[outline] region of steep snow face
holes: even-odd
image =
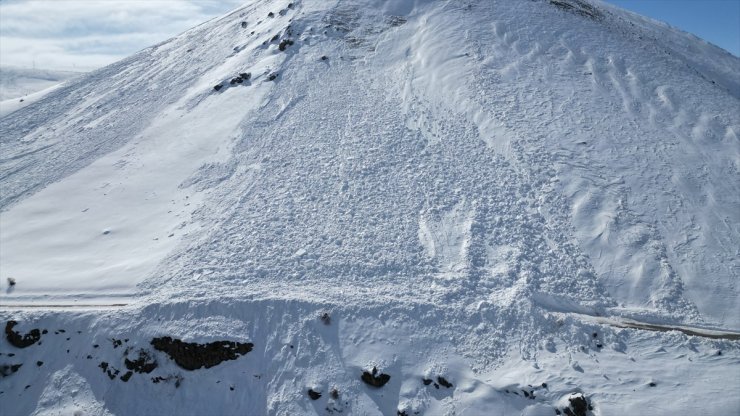
[[[651,400],[650,380],[659,375],[667,382],[657,414],[670,414],[678,409],[740,409],[737,398],[720,394],[709,403],[687,404],[687,394],[716,394],[702,379],[737,391],[738,342],[613,327],[626,317],[667,329],[676,324],[727,331],[740,328],[740,139],[740,60],[687,35],[597,2],[576,1],[354,1],[326,2],[259,1],[53,91],[38,102],[1,119],[0,274],[18,282],[3,295],[3,317],[78,328],[86,333],[72,341],[82,352],[97,340],[126,334],[132,348],[147,348],[150,337],[168,335],[203,343],[226,338],[255,344],[255,350],[239,361],[188,374],[181,390],[134,376],[127,394],[118,380],[108,394],[92,380],[109,380],[96,364],[54,351],[63,344],[46,342],[19,357],[51,356],[49,387],[7,389],[26,398],[16,408],[20,414],[74,405],[52,394],[54,376],[75,378],[90,409],[99,409],[101,397],[111,413],[171,412],[202,413],[212,409],[193,406],[194,399],[232,394],[226,385],[247,389],[224,412],[294,414],[333,412],[380,413],[552,414],[576,390],[587,394],[602,414],[633,412]],[[17,313],[11,306],[128,303],[116,312]],[[368,391],[358,376],[375,365],[392,376],[386,388]],[[420,382],[440,376],[454,379],[451,391]],[[94,360],[121,361],[117,351],[91,351]],[[160,353],[162,378],[173,376],[178,369]],[[151,405],[163,388],[178,400]],[[319,401],[311,402],[305,390],[324,392]],[[333,320],[328,325],[317,319],[327,310]],[[341,400],[328,395],[333,385],[341,391]]]

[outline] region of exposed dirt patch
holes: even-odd
[[[208,368],[215,366],[224,361],[230,360],[234,360],[250,352],[254,345],[251,343],[241,343],[230,341],[220,341],[202,344],[184,342],[178,339],[174,339],[170,337],[162,337],[152,339],[151,344],[156,350],[164,352],[182,368],[188,370],[195,370],[203,367]]]
[[[25,348],[38,342],[41,338],[41,331],[38,329],[33,329],[26,334],[22,335],[18,332],[12,330],[17,325],[16,321],[11,320],[6,323],[5,332],[8,342],[12,345],[18,348]]]

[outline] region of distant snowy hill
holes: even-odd
[[[0,69],[0,101],[21,97],[33,93],[37,92],[58,84],[66,80],[81,76],[82,72],[65,71],[47,70],[2,66]]]
[[[690,35],[595,0],[384,0],[308,1],[259,0],[119,62],[73,80],[0,119],[0,315],[6,323],[6,338],[0,342],[0,400],[8,414],[248,414],[489,415],[736,414],[740,407],[740,323],[740,59]]]
[[[0,68],[0,117],[4,116],[37,101],[50,92],[57,88],[65,81],[83,75],[79,72],[65,71],[44,70],[4,66]]]

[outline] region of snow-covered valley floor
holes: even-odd
[[[740,291],[740,60],[716,47],[661,24],[596,1],[266,1],[251,1],[243,8],[51,91],[37,102],[0,118],[0,316],[7,329],[0,346],[0,409],[6,414],[276,414],[489,415],[740,414]]]

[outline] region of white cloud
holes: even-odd
[[[225,14],[241,5],[245,0],[10,0],[0,0],[0,65],[54,69],[93,69],[113,62],[144,48],[160,42],[214,17]]]

